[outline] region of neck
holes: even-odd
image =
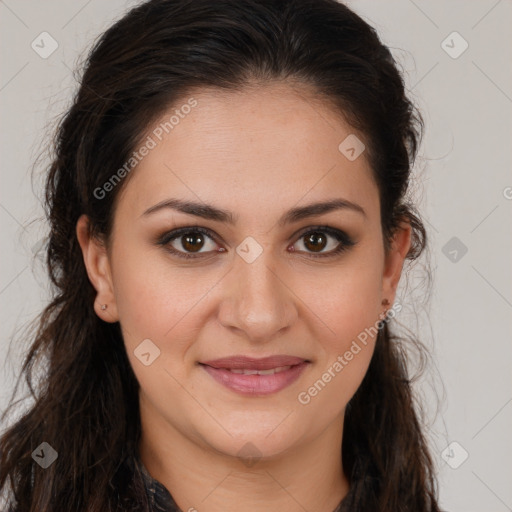
[[[251,445],[247,444],[247,456],[232,456],[216,451],[202,440],[191,438],[186,431],[182,432],[166,421],[144,421],[143,406],[141,405],[142,434],[139,450],[141,459],[151,476],[163,484],[183,511],[213,512],[247,510],[255,512],[267,512],[271,510],[287,512],[333,512],[348,492],[349,485],[342,468],[341,449],[343,417],[337,418],[316,438],[295,446],[284,453],[270,457],[251,456]]]

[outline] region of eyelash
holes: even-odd
[[[328,253],[320,254],[308,253],[311,258],[332,258],[344,252],[356,244],[346,233],[330,226],[314,226],[302,232],[297,236],[297,240],[309,234],[316,233],[322,233],[330,235],[340,243],[338,247]],[[199,253],[195,254],[178,251],[169,246],[170,243],[184,234],[197,233],[201,233],[206,235],[215,241],[215,237],[210,230],[197,226],[191,226],[180,228],[163,234],[157,240],[157,244],[165,247],[166,250],[180,258],[187,259],[196,259],[204,257],[204,253]]]

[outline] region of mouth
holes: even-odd
[[[243,356],[235,356],[210,361],[200,362],[201,367],[216,381],[235,392],[246,395],[259,396],[266,395],[280,391],[296,381],[311,361],[303,358],[292,356],[272,356],[260,359],[256,359]]]
[[[273,374],[288,370],[292,367],[290,365],[264,370],[247,369],[231,368],[224,368],[224,369],[236,374],[251,375],[273,375]]]

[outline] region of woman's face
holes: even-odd
[[[384,254],[377,187],[353,130],[328,106],[282,83],[235,93],[204,89],[185,98],[151,128],[143,140],[147,150],[139,149],[140,161],[119,196],[108,254],[99,246],[85,242],[78,231],[90,277],[98,292],[96,311],[106,322],[120,321],[128,356],[140,385],[141,414],[144,422],[192,440],[197,445],[234,456],[249,448],[262,457],[276,455],[319,437],[329,427],[341,430],[345,407],[364,377],[373,352],[382,299],[392,302],[409,241],[407,229],[388,258]],[[269,362],[270,367],[292,366],[281,373],[241,375],[239,360],[216,365],[240,370],[214,369],[203,362],[236,356],[259,359],[275,356],[292,356],[306,362],[297,367],[284,359]],[[306,209],[312,205],[338,201],[346,207]],[[174,238],[174,230],[189,228]]]

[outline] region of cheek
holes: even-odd
[[[223,274],[215,271],[201,271],[196,268],[177,267],[161,255],[140,250],[127,244],[126,249],[114,262],[115,273],[114,277],[116,301],[119,316],[127,349],[132,351],[145,339],[151,339],[161,350],[163,356],[170,352],[174,354],[184,352],[201,324],[198,316],[208,298],[208,294],[216,285]]]
[[[315,370],[297,396],[298,403],[306,407],[305,412],[318,417],[320,423],[333,421],[345,407],[357,390],[365,376],[373,354],[379,330],[379,317],[374,305],[378,296],[378,288],[373,284],[364,289],[357,287],[352,290],[346,288],[344,293],[317,304],[324,324],[329,327],[315,333],[317,340],[317,364]],[[350,291],[358,294],[356,301],[351,299]]]
[[[296,278],[293,287],[294,292],[301,300],[303,309],[302,314],[310,318],[316,315],[316,323],[319,327],[317,334],[325,349],[331,355],[346,350],[347,345],[368,327],[375,325],[382,310],[381,301],[381,270],[376,260],[364,260],[355,258],[338,267],[324,272],[317,271],[303,272],[300,278]],[[307,322],[312,326],[312,321]]]
[[[188,352],[197,338],[208,290],[214,286],[215,282],[212,276],[197,277],[190,270],[172,268],[170,264],[164,265],[160,262],[146,257],[137,257],[133,254],[119,260],[116,269],[116,299],[123,337],[129,360],[138,381],[148,400],[154,404],[167,404],[171,394],[175,397],[182,397],[185,403],[189,397],[181,388],[179,383],[186,382],[189,372],[193,371],[187,361]],[[146,365],[142,354],[149,353],[150,364]],[[187,384],[187,388],[192,392],[193,387]]]
[[[303,405],[316,404],[311,407],[327,421],[337,415],[352,397],[363,380],[372,356],[379,329],[379,314],[381,310],[381,275],[377,260],[361,260],[356,264],[347,266],[322,276],[317,272],[314,279],[301,279],[301,285],[295,290],[300,297],[308,297],[305,301],[307,305],[302,314],[317,318],[314,324],[320,326],[313,335],[317,341],[317,367],[297,401]]]

